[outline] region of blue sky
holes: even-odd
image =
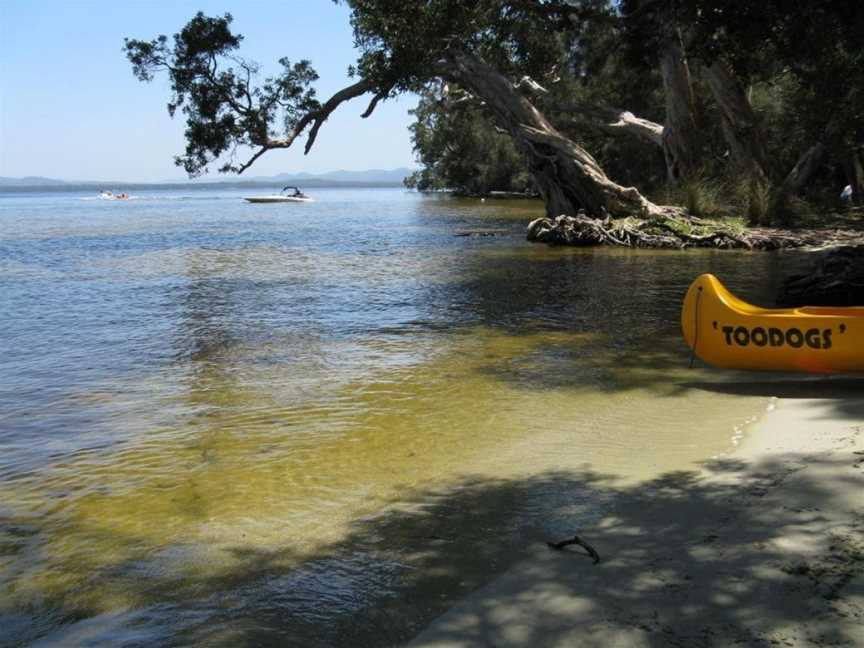
[[[185,0],[0,0],[0,176],[38,175],[74,180],[156,181],[186,177],[173,163],[173,156],[183,150],[183,118],[170,119],[165,108],[170,90],[164,75],[147,84],[137,82],[121,50],[124,37],[148,39],[162,33],[173,35],[199,10],[213,16],[229,12],[234,16],[234,30],[246,36],[240,54],[261,64],[264,72],[274,71],[279,57],[309,58],[321,77],[316,86],[322,99],[349,83],[346,67],[356,59],[346,8],[327,0],[234,0],[189,2]],[[267,153],[245,175],[268,175],[283,172],[342,170],[415,166],[407,127],[417,98],[408,96],[380,104],[370,119],[359,119],[367,103],[362,98],[341,106],[322,128],[311,154],[303,156],[301,147]]]

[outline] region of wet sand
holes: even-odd
[[[578,545],[556,552],[538,541],[525,559],[448,611],[418,635],[410,645],[417,647],[497,646],[604,646],[864,646],[864,381],[837,379],[775,382],[758,380],[724,387],[731,392],[777,396],[767,416],[749,429],[734,455],[704,463],[698,471],[667,474],[619,493],[614,511],[594,525],[574,530],[602,556],[597,566]]]

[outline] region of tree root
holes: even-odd
[[[556,542],[547,542],[547,546],[555,550],[562,550],[567,546],[575,544],[584,548],[592,559],[594,564],[598,564],[600,561],[600,557],[597,551],[589,544],[583,540],[578,535],[574,535],[572,539]]]
[[[864,232],[848,230],[788,230],[761,228],[741,232],[720,223],[714,223],[671,210],[668,214],[614,219],[608,217],[603,219],[590,218],[583,211],[575,216],[559,216],[555,218],[537,218],[528,225],[527,240],[559,245],[582,246],[608,245],[621,247],[670,249],[703,248],[768,250],[845,244],[864,245]]]

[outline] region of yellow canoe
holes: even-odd
[[[805,307],[789,309],[765,309],[744,302],[728,291],[714,275],[704,273],[694,281],[688,290],[682,307],[681,322],[685,340],[699,358],[714,366],[739,369],[828,373],[864,372],[864,307]]]

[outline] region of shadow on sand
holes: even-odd
[[[545,474],[514,481],[469,479],[448,490],[421,493],[375,517],[355,521],[345,539],[301,559],[290,546],[271,551],[240,545],[227,548],[234,566],[210,575],[193,577],[170,570],[171,560],[195,557],[196,547],[170,547],[92,574],[84,587],[95,592],[118,592],[135,605],[111,613],[87,607],[74,592],[37,601],[23,609],[0,604],[0,617],[12,622],[11,644],[95,645],[102,641],[117,645],[310,646],[389,646],[405,644],[433,619],[515,563],[522,566],[510,586],[488,596],[443,637],[458,641],[527,646],[602,645],[604,635],[594,626],[614,624],[641,646],[761,646],[785,639],[854,646],[864,610],[846,598],[861,586],[864,550],[860,542],[864,511],[838,499],[837,492],[864,491],[864,460],[850,452],[827,455],[792,455],[756,464],[730,460],[708,463],[704,472],[675,472],[636,486],[620,486],[612,477],[591,472]],[[579,532],[603,557],[599,566],[576,551],[555,552],[545,547],[545,540],[557,540]],[[526,623],[512,609],[527,602],[540,615]],[[806,628],[806,637],[789,635],[794,624]],[[786,545],[793,539],[804,549],[797,553]],[[502,628],[515,631],[509,638],[501,636]],[[135,537],[117,541],[134,544]]]
[[[682,384],[682,388],[697,389],[732,395],[774,397],[786,399],[819,399],[831,401],[832,416],[853,420],[864,420],[864,378],[846,377],[834,377],[816,378],[804,376],[798,379],[780,378],[753,379],[751,374],[747,374],[745,379],[727,382],[692,381]]]

